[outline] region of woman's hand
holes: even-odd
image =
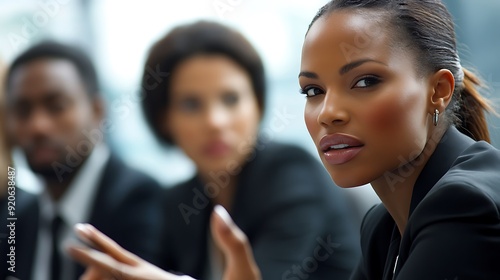
[[[111,239],[89,224],[79,224],[75,226],[75,230],[80,238],[99,250],[77,246],[70,246],[68,249],[69,254],[77,261],[88,267],[85,273],[80,279],[85,280],[111,279],[130,280],[148,280],[152,279],[163,280],[182,280],[193,279],[189,277],[185,278],[166,272],[155,266],[145,261],[124,249]]]
[[[137,256],[125,250],[115,242],[92,226],[87,224],[80,224],[75,226],[75,230],[82,240],[86,241],[99,250],[76,246],[70,246],[68,249],[69,254],[75,259],[88,267],[86,271],[81,280],[115,279],[124,280],[187,280],[192,278],[188,276],[180,276],[169,273],[143,260]],[[253,258],[252,251],[246,236],[234,223],[225,209],[221,206],[216,206],[211,218],[211,229],[216,243],[224,254],[226,262],[224,276],[224,280],[261,280],[260,272]]]
[[[211,232],[216,244],[223,253],[226,262],[225,265],[223,280],[261,280],[260,271],[254,259],[251,247],[245,234],[237,227],[224,207],[216,205],[212,214],[211,221]]]

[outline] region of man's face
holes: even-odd
[[[85,136],[90,131],[96,127],[102,116],[102,112],[98,108],[97,101],[92,101],[77,69],[71,62],[63,59],[46,58],[34,60],[16,68],[10,77],[11,82],[7,94],[9,107],[8,114],[8,131],[13,140],[25,153],[29,164],[33,171],[47,177],[56,177],[56,172],[54,166],[58,163],[64,166],[74,168],[75,162],[75,153],[82,159],[88,155],[93,147]]]

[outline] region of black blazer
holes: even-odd
[[[455,127],[450,127],[427,163],[415,184],[412,196],[408,223],[402,238],[393,220],[383,205],[376,206],[366,215],[362,227],[361,245],[363,257],[352,279],[359,279],[438,280],[500,279],[500,151],[483,141],[476,142],[459,132]],[[393,271],[397,255],[399,256],[393,278]]]
[[[92,209],[89,222],[116,241],[120,245],[145,259],[158,264],[160,228],[158,221],[162,220],[160,202],[158,198],[162,188],[151,178],[127,166],[120,160],[112,154],[105,168]],[[6,257],[8,247],[4,241],[0,245],[0,260],[2,264],[0,272],[0,279],[5,279],[7,275],[11,275],[23,280],[31,278],[38,233],[39,211],[39,201],[37,196],[25,192],[18,188],[16,198],[16,214],[17,218],[16,229],[16,274],[11,274],[7,274]],[[84,272],[84,268],[75,263],[77,273],[73,279],[77,279]],[[2,224],[7,218],[1,217]],[[4,209],[5,202],[1,205]],[[5,216],[5,212],[0,212]]]
[[[348,279],[356,263],[359,254],[357,230],[353,229],[348,210],[341,192],[332,182],[319,162],[303,150],[295,146],[272,143],[266,143],[259,147],[239,175],[236,193],[230,213],[236,224],[246,233],[252,246],[255,258],[264,279],[331,279]],[[204,270],[208,264],[207,237],[209,230],[209,219],[213,206],[205,192],[203,185],[196,177],[165,192],[166,218],[163,249],[165,254],[162,269],[187,274],[198,279],[203,277]]]

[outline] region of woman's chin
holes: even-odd
[[[344,178],[339,178],[339,176],[330,175],[335,184],[340,187],[343,188],[347,189],[348,188],[353,188],[363,186],[369,184],[370,182],[363,181],[359,180],[351,180]],[[344,177],[346,176],[341,176]]]

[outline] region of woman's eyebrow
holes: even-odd
[[[361,59],[347,64],[341,67],[338,74],[343,75],[347,73],[355,68],[360,66],[365,63],[369,62],[373,62],[381,64],[386,66],[388,65],[384,63],[376,60],[370,59]]]
[[[370,59],[361,59],[356,61],[349,63],[345,65],[340,68],[339,73],[341,75],[343,75],[365,63],[372,62],[380,64],[387,66],[388,65],[384,63],[376,60]],[[318,79],[320,77],[316,73],[308,71],[301,71],[298,76],[300,79],[301,75],[303,77],[314,79]]]
[[[300,78],[302,76],[308,78],[314,79],[318,79],[319,76],[316,73],[307,71],[301,71],[298,76]]]

